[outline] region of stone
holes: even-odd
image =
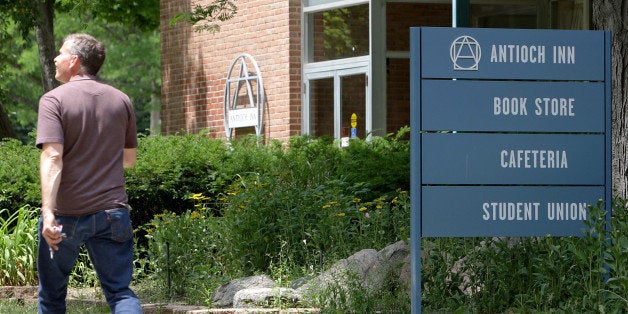
[[[298,306],[301,299],[301,295],[293,289],[277,287],[278,288],[251,288],[239,290],[235,295],[233,301],[233,308],[260,308],[279,307],[281,308]]]
[[[257,275],[233,280],[228,283],[221,286],[215,291],[212,297],[213,305],[217,307],[231,307],[233,304],[235,294],[242,289],[255,288],[270,288],[275,286],[275,282],[268,275]]]

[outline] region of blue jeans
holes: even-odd
[[[63,226],[62,232],[66,234],[66,238],[58,244],[59,250],[54,252],[54,258],[50,257],[49,247],[41,235],[42,223],[40,218],[39,225],[39,242],[37,266],[39,281],[39,292],[38,313],[66,313],[66,299],[69,276],[76,262],[81,247],[84,243],[97,274],[106,299],[112,313],[142,313],[140,301],[129,287],[132,278],[133,268],[133,232],[128,209],[124,208],[116,208],[99,212],[95,214],[80,217],[62,216],[56,216],[57,223]]]

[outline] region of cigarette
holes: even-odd
[[[60,226],[55,226],[53,227],[53,231],[60,232],[62,231],[63,225],[58,225]],[[54,259],[54,252],[53,248],[49,246],[50,259]],[[62,233],[60,234],[62,239],[65,238],[66,238],[66,234],[64,233]]]

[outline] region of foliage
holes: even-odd
[[[214,288],[228,281],[248,274],[267,273],[284,286],[296,278],[313,276],[333,263],[364,248],[380,249],[392,242],[409,237],[409,191],[400,187],[408,186],[407,155],[408,143],[403,132],[367,142],[361,140],[351,141],[349,148],[340,148],[330,140],[293,137],[287,145],[274,141],[262,146],[253,136],[229,144],[200,135],[141,138],[137,166],[126,172],[135,215],[148,217],[138,230],[138,256],[136,260],[141,278],[159,292],[161,298],[184,298],[188,303],[209,304]],[[427,311],[505,313],[590,312],[619,313],[628,311],[628,208],[625,200],[614,199],[611,220],[612,228],[607,232],[604,212],[599,205],[590,210],[590,219],[582,237],[500,238],[423,238],[424,255],[422,262],[423,308]],[[3,284],[33,284],[37,206],[16,205],[29,199],[36,202],[38,198],[37,170],[38,150],[12,140],[0,143],[1,183],[15,179],[2,187],[3,206],[10,209],[0,211],[0,247],[4,252],[2,262]],[[318,300],[324,313],[349,312],[407,312],[409,298],[406,291],[390,280],[379,293],[368,292],[357,284],[350,284],[348,291],[333,287]],[[73,273],[71,285],[95,286],[97,281],[83,253]]]
[[[10,211],[6,209],[0,209],[0,285],[21,285],[28,284],[32,285],[36,283],[36,275],[35,260],[37,249],[37,239],[35,230],[37,230],[38,214],[38,210],[30,206],[25,206],[17,210]]]
[[[216,222],[205,202],[210,199],[199,193],[189,196],[196,203],[193,210],[189,210],[179,215],[169,212],[158,214],[149,224],[145,226],[146,236],[149,240],[148,255],[154,276],[150,280],[162,282],[161,286],[166,288],[166,292],[163,296],[167,298],[178,296],[184,296],[194,303],[200,301],[209,302],[217,283],[225,279],[221,275],[223,267],[220,257],[216,256],[217,248],[221,236],[217,231]]]
[[[626,261],[628,257],[628,248],[626,240],[626,216],[628,212],[624,201],[614,200],[613,224],[611,232],[605,231],[605,214],[599,206],[592,208],[588,227],[582,237],[504,238],[479,238],[423,239],[427,254],[423,261],[423,307],[430,311],[447,310],[458,310],[462,312],[543,312],[598,312],[618,313],[628,311],[628,281]]]
[[[407,191],[399,189],[371,198],[374,192],[370,187],[382,188],[381,184],[348,180],[354,178],[365,179],[370,172],[372,180],[376,181],[375,173],[382,170],[381,165],[371,170],[372,162],[360,168],[354,159],[361,154],[367,155],[370,146],[371,158],[392,159],[387,153],[394,156],[408,147],[393,136],[371,143],[352,142],[356,147],[344,149],[325,139],[314,140],[308,137],[293,137],[286,148],[277,141],[261,147],[253,136],[232,143],[221,157],[219,162],[213,162],[218,168],[208,173],[213,179],[222,178],[220,193],[205,189],[202,193],[190,194],[192,199],[202,200],[202,207],[178,213],[166,212],[159,214],[144,228],[149,240],[149,254],[155,274],[162,280],[167,277],[165,249],[169,247],[170,272],[174,296],[190,292],[189,286],[194,285],[196,291],[212,291],[222,278],[265,272],[281,273],[282,269],[291,269],[284,274],[292,278],[318,271],[336,260],[347,256],[364,247],[382,248],[385,244],[409,237],[409,199]],[[193,154],[189,140],[203,147],[212,141],[196,135],[160,142],[164,139],[151,139],[152,145],[160,143],[169,147],[150,148],[151,151],[171,153],[150,158],[160,164],[182,145],[189,149],[183,154]],[[350,176],[340,165],[364,171],[364,176]],[[197,148],[207,154],[194,158],[196,166],[208,162],[201,160],[211,154],[207,148]],[[173,169],[172,164],[168,163],[162,169]],[[392,169],[398,167],[398,163],[388,163]],[[206,278],[200,287],[201,281],[191,277]],[[145,174],[145,178],[158,176]],[[215,280],[206,280],[209,275]],[[223,174],[214,175],[213,171]]]
[[[159,107],[159,96],[161,87],[159,37],[157,30],[159,26],[159,1],[153,0],[139,2],[119,0],[112,1],[52,0],[55,4],[54,9],[54,33],[62,36],[54,39],[59,42],[63,36],[75,32],[84,32],[92,34],[102,41],[107,48],[107,60],[100,74],[101,79],[127,92],[135,106],[138,119],[138,128],[141,132],[149,128],[150,110]],[[33,26],[38,23],[39,9],[34,5],[37,1],[0,1],[0,106],[4,107],[19,139],[26,142],[28,133],[35,128],[38,100],[42,93],[42,78],[39,54],[38,43],[33,32]],[[52,60],[57,52],[51,48],[50,54],[43,60]],[[53,48],[56,43],[49,43]]]
[[[159,106],[159,96],[161,87],[160,66],[159,33],[144,33],[140,28],[119,23],[107,23],[100,17],[89,14],[67,13],[61,12],[56,14],[55,33],[63,37],[73,32],[89,33],[103,42],[107,49],[106,61],[98,76],[101,80],[118,88],[128,94],[134,104],[138,130],[146,133],[150,125],[150,111]],[[17,26],[13,23],[8,22],[7,28],[3,31],[11,35],[4,45],[0,46],[0,78],[0,104],[5,108],[19,139],[26,143],[29,139],[28,133],[36,127],[38,102],[42,93],[40,68],[37,44],[32,33],[24,39],[18,34]]]
[[[128,27],[138,28],[143,31],[150,32],[159,28],[159,0],[153,0],[135,1],[119,0],[61,0],[57,2],[56,10],[62,12],[72,12],[81,16],[89,15],[112,24],[117,23],[125,25]]]
[[[143,224],[151,220],[155,214],[159,214],[167,210],[176,213],[181,213],[194,206],[187,196],[199,192],[213,198],[221,189],[225,183],[225,175],[218,171],[226,157],[228,152],[223,141],[210,139],[201,134],[195,135],[188,134],[183,136],[152,136],[140,138],[137,161],[136,166],[126,170],[127,188],[130,203],[133,208],[131,212],[133,221],[139,225]]]
[[[22,145],[18,140],[6,139],[0,142],[0,209],[5,208],[15,210],[20,207],[27,204],[34,206],[39,206],[40,200],[39,171],[38,172],[39,158],[39,151],[36,147]]]
[[[194,30],[198,32],[204,31],[208,31],[212,33],[219,31],[220,25],[217,23],[226,21],[234,17],[237,12],[237,7],[234,1],[226,0],[213,0],[210,4],[204,5],[196,4],[191,12],[184,12],[176,14],[170,21],[170,27],[181,21],[185,21],[194,26]]]

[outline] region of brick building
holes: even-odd
[[[591,0],[248,0],[236,1],[237,13],[233,19],[221,24],[218,32],[196,32],[186,23],[169,24],[177,13],[191,11],[194,4],[208,4],[209,0],[161,0],[162,106],[162,134],[195,133],[207,128],[211,137],[225,138],[225,109],[224,99],[228,73],[236,57],[244,53],[252,56],[258,65],[264,88],[262,132],[264,137],[284,140],[293,135],[308,134],[319,136],[329,135],[337,138],[348,135],[353,113],[357,116],[357,136],[378,135],[396,131],[409,123],[409,26],[453,26],[525,28],[588,29]],[[254,89],[248,93],[237,94],[236,106],[247,107],[249,94],[259,98]],[[253,132],[252,127],[234,129],[231,136]]]

